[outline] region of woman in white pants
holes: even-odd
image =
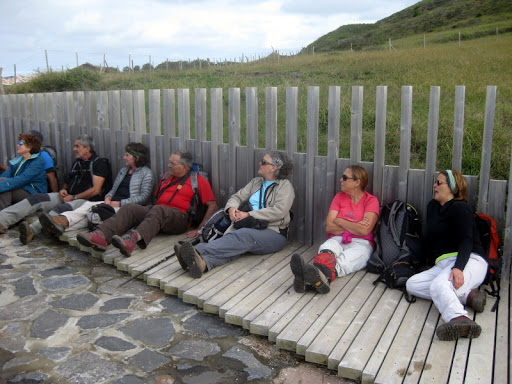
[[[477,290],[484,280],[488,269],[487,262],[473,215],[473,211],[467,202],[466,187],[466,182],[461,173],[456,170],[440,171],[434,184],[434,198],[429,203],[427,209],[427,226],[424,252],[426,256],[428,265],[436,264],[430,269],[415,275],[408,279],[406,286],[408,293],[417,297],[432,300],[441,314],[444,323],[437,328],[436,333],[440,340],[455,340],[461,337],[474,338],[480,336],[481,328],[476,322],[469,318],[465,306],[470,306],[477,312],[482,312],[484,308],[486,299],[485,293]]]

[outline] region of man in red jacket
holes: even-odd
[[[143,249],[147,247],[152,238],[160,232],[173,235],[185,232],[189,226],[188,208],[194,195],[190,174],[193,163],[192,155],[186,151],[177,151],[172,154],[169,160],[169,173],[168,177],[163,176],[157,188],[155,194],[156,204],[149,206],[142,206],[135,204],[124,205],[115,215],[99,225],[95,231],[88,233],[81,233],[77,235],[77,239],[80,244],[102,251],[111,243],[120,250],[123,255],[130,256],[136,245]],[[207,206],[207,211],[199,227],[201,228],[211,215],[219,209],[210,185],[204,177],[197,175],[198,191],[201,202]]]

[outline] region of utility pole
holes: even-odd
[[[46,60],[47,72],[48,74],[49,70],[48,59],[47,50],[45,50],[45,56]]]

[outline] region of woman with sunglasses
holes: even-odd
[[[306,264],[299,254],[292,255],[290,266],[294,276],[293,286],[295,291],[301,293],[305,291],[306,286],[310,286],[320,293],[328,293],[330,289],[330,284],[336,277],[340,277],[359,270],[365,267],[374,247],[374,237],[373,232],[376,225],[379,213],[379,203],[377,198],[365,191],[368,181],[368,174],[365,168],[357,165],[352,165],[346,168],[340,180],[341,184],[341,192],[336,194],[330,206],[326,220],[327,240],[321,244],[312,264]]]
[[[460,337],[474,338],[480,335],[481,327],[468,317],[468,313],[464,306],[472,307],[475,312],[483,312],[486,300],[485,293],[477,290],[485,278],[488,268],[487,262],[473,215],[473,211],[467,202],[466,180],[458,170],[446,170],[440,172],[433,186],[434,196],[427,206],[427,223],[424,253],[428,265],[435,265],[430,269],[415,275],[407,280],[406,287],[408,293],[424,299],[432,300],[439,311],[444,322],[437,328],[436,333],[440,340],[454,340]]]
[[[9,161],[9,166],[5,171],[0,174],[0,210],[1,210],[24,199],[33,194],[47,192],[47,182],[45,168],[45,160],[40,156],[41,140],[32,134],[20,134],[17,146],[17,156],[13,159]]]
[[[203,273],[237,258],[244,253],[265,254],[277,252],[286,245],[288,226],[291,220],[290,211],[295,197],[293,187],[288,178],[291,174],[293,167],[293,163],[286,154],[275,151],[267,152],[259,164],[258,176],[250,181],[246,186],[230,197],[224,210],[231,220],[231,224],[222,237],[211,242],[198,244],[194,247],[190,242],[186,242],[181,246],[175,246],[175,252],[182,267],[189,270],[190,275],[195,278],[201,277]],[[241,209],[249,204],[250,209]]]

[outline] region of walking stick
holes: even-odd
[[[171,254],[165,257],[161,260],[149,267],[135,275],[131,277],[131,278],[117,286],[117,288],[119,288],[124,285],[133,280],[162,263],[166,261],[172,257],[175,256],[175,252],[172,252]],[[191,240],[183,240],[179,241],[179,244],[182,244],[187,241],[188,242],[192,243],[192,245],[196,245],[200,242],[200,238],[195,238]]]

